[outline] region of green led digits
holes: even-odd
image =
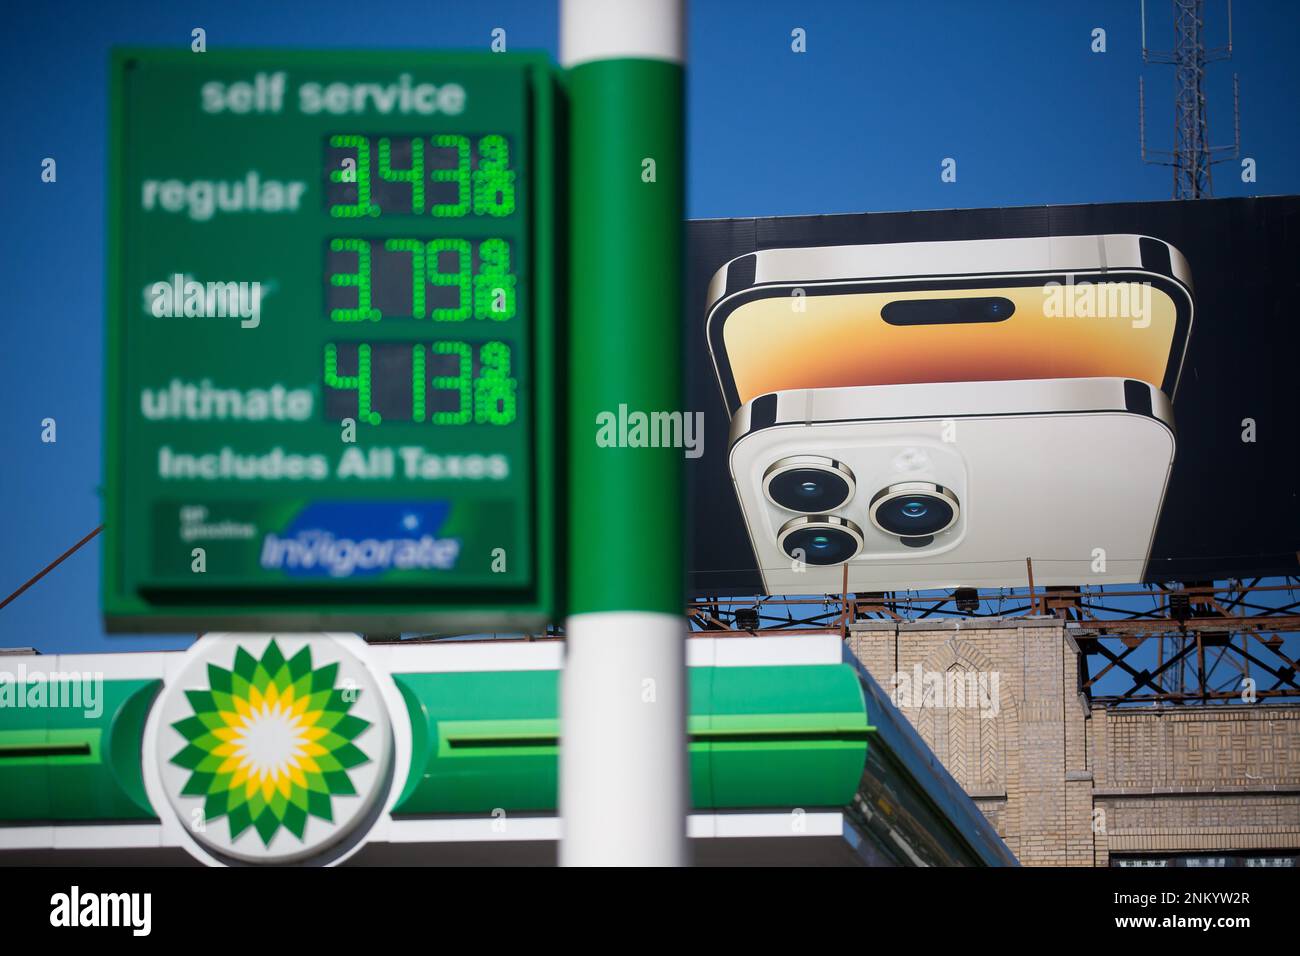
[[[380,207],[371,203],[370,145],[367,137],[356,135],[334,135],[329,138],[329,146],[336,148],[351,148],[356,150],[356,170],[337,168],[330,169],[330,181],[334,183],[350,183],[355,179],[357,190],[357,202],[350,204],[331,204],[329,215],[342,218],[377,217],[381,214]]]
[[[454,149],[456,154],[456,168],[433,170],[432,177],[434,182],[450,182],[456,184],[457,198],[456,203],[436,203],[432,205],[431,212],[433,216],[452,218],[464,216],[470,207],[470,142],[468,136],[445,134],[432,137],[432,142],[435,147],[442,149]]]
[[[495,237],[476,241],[458,238],[421,239],[417,238],[335,238],[328,243],[326,261],[326,307],[332,322],[409,318],[459,322],[469,319],[504,321],[517,316],[517,277],[512,273],[511,246],[505,239]],[[355,271],[338,272],[338,252],[356,255]],[[356,289],[354,306],[351,294],[342,290]]]
[[[426,215],[444,219],[457,219],[469,215],[499,218],[512,216],[516,208],[517,172],[511,168],[510,140],[496,133],[481,136],[475,141],[469,135],[445,133],[427,137],[379,136],[354,133],[330,135],[327,140],[326,166],[330,185],[325,198],[332,218],[372,218],[384,215]],[[394,153],[401,157],[409,147],[410,160],[407,168],[394,168]],[[378,176],[373,173],[372,156],[376,157]]]
[[[469,317],[471,310],[472,259],[470,242],[462,239],[435,239],[427,243],[427,260],[429,264],[429,282],[436,286],[455,286],[458,290],[457,305],[453,307],[432,308],[432,318],[436,321],[461,321]],[[453,271],[443,272],[440,267],[444,254],[455,257],[456,266]]]
[[[480,165],[473,175],[474,214],[502,217],[512,214],[515,207],[515,173],[509,170],[509,150],[506,138],[498,135],[490,135],[479,139]]]
[[[480,348],[480,377],[475,381],[474,422],[501,425],[512,423],[516,417],[516,402],[517,380],[510,376],[510,348],[502,342],[488,342]]]
[[[418,343],[412,346],[412,421],[417,422],[423,422],[425,418],[425,368],[424,347]]]
[[[379,425],[382,417],[371,409],[371,350],[369,345],[362,344],[357,349],[358,372],[356,376],[340,376],[337,371],[337,346],[333,344],[325,345],[324,374],[325,383],[328,387],[341,390],[356,390],[358,406],[357,419],[372,425]]]
[[[378,151],[379,171],[382,179],[389,182],[409,182],[411,187],[411,213],[423,215],[425,202],[425,188],[423,142],[420,138],[414,138],[410,141],[411,155],[411,168],[404,170],[393,170],[391,166],[391,142],[388,137],[379,138]]]
[[[492,426],[510,425],[517,420],[517,379],[511,376],[511,346],[499,340],[476,344],[460,340],[438,340],[430,342],[332,343],[324,347],[325,414],[330,421],[353,417],[368,424],[409,422],[448,426],[473,424]],[[357,369],[354,375],[339,375],[340,364]]]
[[[458,374],[454,376],[434,376],[431,383],[432,388],[442,390],[453,390],[457,392],[458,402],[456,411],[439,411],[432,414],[431,419],[434,424],[464,424],[470,421],[472,411],[470,398],[472,385],[472,354],[471,347],[468,343],[456,341],[439,341],[432,344],[431,348],[434,354],[456,356],[458,360]]]
[[[514,214],[519,197],[518,174],[511,166],[511,142],[504,134],[448,133],[413,136],[348,133],[326,137],[327,188],[324,202],[333,219],[357,220],[408,215],[444,220],[441,229],[429,219],[393,230],[398,236],[346,236],[328,239],[325,248],[324,307],[332,323],[348,323],[431,319],[437,323],[503,322],[520,317],[520,281],[514,270],[519,253],[508,236],[519,226],[501,221]],[[506,341],[475,342],[445,339],[417,342],[374,333],[387,341],[329,343],[324,348],[322,406],[327,420],[352,418],[370,425],[405,423],[439,426],[505,426],[518,421],[518,381],[512,374],[512,348]],[[498,220],[501,235],[471,238],[446,235],[446,222],[474,216]]]
[[[357,273],[334,273],[329,276],[330,285],[337,287],[357,287],[357,308],[335,308],[330,311],[330,320],[340,322],[377,321],[382,318],[380,311],[371,307],[371,249],[369,241],[361,239],[335,239],[330,242],[330,250],[334,252],[348,252],[357,254]]]
[[[482,241],[479,250],[480,264],[478,273],[474,277],[474,310],[476,319],[506,320],[516,315],[515,276],[510,273],[510,256],[509,245],[504,240],[495,238]]]
[[[425,319],[425,288],[426,284],[425,265],[425,244],[417,239],[391,239],[384,242],[384,249],[388,252],[409,252],[411,257],[412,318]]]

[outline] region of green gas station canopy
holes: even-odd
[[[327,627],[380,631],[459,625],[534,627],[551,617],[553,228],[552,75],[544,58],[527,55],[251,51],[216,53],[119,49],[112,61],[104,608],[111,629]]]

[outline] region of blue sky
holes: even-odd
[[[1173,80],[1171,67],[1141,66],[1138,0],[1074,4],[931,2],[699,2],[691,6],[689,28],[688,212],[694,218],[1168,199],[1171,171],[1142,165],[1138,157],[1137,79],[1147,76],[1149,145],[1171,147]],[[557,51],[557,17],[554,3],[317,0],[311,5],[241,0],[182,4],[45,2],[6,9],[0,61],[10,146],[0,152],[7,298],[0,319],[0,375],[5,410],[0,428],[0,598],[100,523],[107,56],[113,44],[187,45],[192,27],[205,27],[210,47],[258,46],[485,49],[495,27],[505,28],[510,48]],[[1216,167],[1216,196],[1300,193],[1299,58],[1300,4],[1245,1],[1234,5],[1234,60],[1211,68],[1207,85],[1213,143],[1232,141],[1232,71],[1240,73],[1242,149],[1258,163],[1258,183],[1243,184],[1235,164]],[[0,613],[0,646],[32,645],[46,653],[179,647],[190,638],[104,636],[98,613],[99,549],[86,547]],[[1172,42],[1168,4],[1153,3],[1148,27],[1153,46]],[[1208,35],[1213,46],[1226,42],[1226,3],[1209,0]],[[40,183],[40,161],[48,155],[58,159],[58,184]],[[58,420],[58,443],[42,444],[39,423],[48,416]],[[807,53],[792,53],[789,34],[798,26],[807,32]],[[940,182],[940,162],[957,160],[957,182]],[[1107,52],[1091,53],[1091,32],[1106,30]]]

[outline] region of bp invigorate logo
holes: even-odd
[[[209,862],[331,862],[362,838],[391,779],[392,729],[379,686],[358,651],[359,639],[348,635],[312,635],[206,635],[191,650],[182,671],[164,689],[152,747],[157,755],[158,783],[179,824],[198,847],[216,857]]]
[[[281,533],[268,533],[261,545],[260,565],[266,570],[280,570],[292,577],[328,576],[335,579],[380,575],[389,571],[443,571],[455,569],[461,548],[460,538],[440,536],[440,530],[450,515],[451,503],[448,499],[423,502],[383,502],[321,501],[308,504]]]
[[[353,741],[372,724],[350,713],[360,691],[337,686],[338,663],[313,668],[311,646],[305,646],[287,660],[273,638],[259,660],[242,647],[236,649],[233,669],[208,664],[209,689],[185,692],[195,714],[172,725],[188,742],[170,761],[191,772],[182,794],[203,797],[206,825],[225,817],[232,841],[252,826],[267,848],[282,826],[302,841],[309,815],[332,822],[334,796],[357,794],[348,772],[371,759]]]

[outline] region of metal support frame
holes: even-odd
[[[796,633],[829,632],[848,636],[853,623],[876,620],[912,623],[958,619],[1025,619],[1047,616],[1062,620],[1082,651],[1080,689],[1094,703],[1112,705],[1165,703],[1202,704],[1242,700],[1245,678],[1253,680],[1255,699],[1300,701],[1300,658],[1283,635],[1300,634],[1300,578],[1212,582],[1200,581],[1143,586],[1014,588],[978,592],[978,606],[969,610],[970,595],[953,592],[888,592],[826,595],[822,597],[703,597],[686,609],[692,631],[715,636],[755,636]],[[735,624],[738,613],[745,627]]]

